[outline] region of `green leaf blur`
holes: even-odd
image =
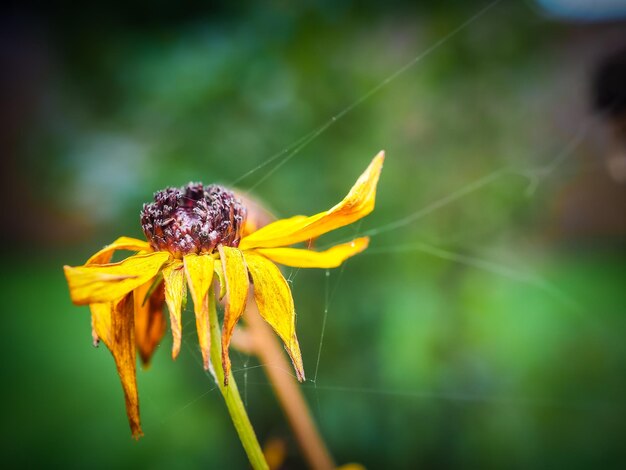
[[[247,461],[212,378],[203,372],[189,306],[183,314],[183,347],[176,363],[170,359],[171,337],[166,336],[148,371],[138,370],[144,439],[131,440],[114,362],[105,347],[92,347],[88,308],[72,306],[60,266],[82,264],[88,256],[120,235],[142,237],[137,213],[156,190],[193,181],[233,183],[265,202],[279,217],[320,212],[337,203],[379,149],[387,152],[375,210],[356,230],[374,233],[369,250],[334,270],[287,270],[298,314],[297,327],[308,379],[302,388],[337,464],[359,462],[370,468],[608,468],[623,462],[626,426],[625,191],[624,168],[613,160],[626,152],[610,116],[592,112],[592,72],[616,44],[623,21],[592,24],[551,19],[532,2],[501,2],[374,93],[369,92],[477,13],[486,4],[442,3],[306,2],[299,6],[277,1],[265,5],[225,6],[105,3],[82,9],[16,10],[2,19],[3,102],[1,139],[3,204],[1,293],[4,302],[2,354],[2,450],[4,461],[17,467],[78,468],[247,468]],[[233,369],[261,444],[276,436],[288,442],[287,469],[305,465],[264,375],[255,360],[233,351]],[[289,146],[328,123],[328,127],[294,154]],[[351,227],[318,242],[319,247],[356,234]]]

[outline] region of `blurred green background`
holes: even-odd
[[[375,212],[361,223],[320,240],[320,245],[373,230],[370,249],[334,271],[288,270],[298,313],[298,332],[309,381],[301,386],[337,463],[358,462],[370,468],[616,468],[625,460],[626,405],[625,284],[626,147],[619,113],[593,111],[594,73],[608,54],[626,44],[623,22],[613,19],[596,22],[559,18],[531,2],[502,2],[450,38],[446,37],[486,5],[482,3],[303,3],[275,1],[263,6],[194,2],[174,7],[163,2],[99,3],[83,8],[16,9],[2,15],[1,45],[2,259],[3,338],[2,345],[2,460],[19,467],[108,468],[247,468],[247,463],[221,399],[200,364],[192,312],[184,312],[184,346],[177,362],[170,361],[171,336],[165,339],[148,370],[138,372],[144,439],[132,441],[114,363],[106,348],[92,348],[88,309],[71,305],[61,266],[82,264],[88,256],[120,235],[142,237],[137,213],[155,190],[192,181],[231,183],[263,200],[279,217],[320,212],[339,201],[379,149],[388,151]],[[261,443],[277,437],[287,443],[286,469],[305,465],[258,362],[234,352],[234,369]],[[297,139],[331,124],[274,171]],[[428,48],[429,53],[372,95],[370,91]],[[325,309],[328,313],[317,373],[316,368]]]

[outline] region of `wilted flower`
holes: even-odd
[[[209,292],[212,287],[213,273],[218,275],[221,295],[226,297],[222,334],[222,364],[226,383],[230,373],[229,345],[235,326],[243,314],[251,280],[258,311],[283,341],[300,381],[304,380],[302,360],[295,329],[295,310],[289,286],[275,263],[293,267],[314,268],[338,267],[344,260],[364,250],[370,240],[365,236],[320,252],[288,246],[307,241],[362,218],[373,210],[377,183],[385,155],[380,151],[341,202],[330,209],[310,217],[296,216],[274,222],[254,232],[246,222],[246,209],[234,193],[220,186],[192,183],[182,188],[168,188],[155,194],[154,202],[144,205],[141,215],[141,222],[147,241],[122,236],[95,254],[82,266],[64,268],[72,300],[76,305],[90,305],[94,342],[103,341],[113,354],[125,394],[127,412],[133,436],[141,437],[135,363],[135,348],[146,365],[165,332],[164,303],[168,306],[173,342],[172,357],[176,358],[180,350],[182,333],[181,314],[188,285],[194,305],[197,332],[205,370],[210,368]],[[138,253],[119,262],[109,263],[116,250],[130,250]]]

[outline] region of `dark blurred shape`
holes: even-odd
[[[626,113],[626,46],[616,52],[603,59],[597,69],[593,78],[593,103],[595,108],[599,111],[608,114],[614,118],[623,118]]]
[[[557,209],[561,235],[571,241],[584,242],[596,242],[600,239],[609,240],[620,244],[626,233],[626,219],[623,215],[626,210],[626,132],[626,47],[621,47],[601,59],[595,67],[590,82],[590,100],[595,111],[601,113],[602,120],[596,134],[601,146],[593,152],[579,152],[581,165],[578,175],[564,186],[555,204]],[[599,161],[603,162],[603,171],[590,171]]]
[[[595,108],[609,119],[610,134],[606,160],[607,171],[613,180],[621,184],[626,183],[626,45],[611,54],[601,61],[596,71],[593,81],[593,96]]]
[[[3,215],[5,220],[0,229],[0,245],[14,247],[22,243],[30,246],[35,241],[41,246],[61,242],[70,243],[87,230],[88,224],[59,207],[52,198],[44,197],[41,190],[44,186],[33,169],[23,161],[25,150],[31,142],[33,135],[32,128],[37,128],[43,104],[49,91],[53,65],[52,54],[45,28],[36,16],[23,12],[0,16],[0,114],[0,197],[5,202]]]

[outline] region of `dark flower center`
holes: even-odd
[[[154,249],[160,251],[168,251],[178,257],[190,253],[211,253],[220,245],[235,247],[239,244],[242,229],[246,216],[246,209],[231,191],[217,185],[204,186],[200,183],[190,183],[182,188],[169,188],[156,192],[152,203],[144,204],[141,214],[142,229]]]

